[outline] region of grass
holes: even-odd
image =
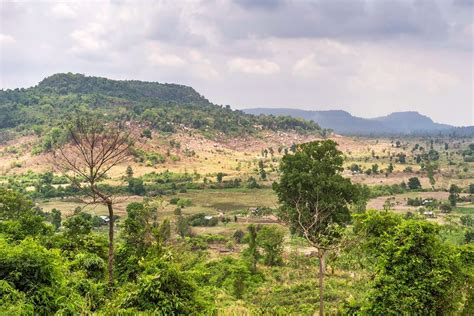
[[[470,204],[457,205],[459,206],[455,208],[454,212],[457,213],[470,215],[474,215],[474,204],[472,203],[468,203]]]

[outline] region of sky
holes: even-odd
[[[212,102],[238,109],[256,107],[284,107],[311,110],[343,109],[361,117],[375,117],[398,111],[418,111],[438,122],[456,125],[474,125],[473,75],[474,69],[474,0],[271,0],[131,1],[121,0],[99,1],[0,1],[0,89],[34,86],[45,77],[60,72],[71,72],[117,79],[133,79],[190,85]]]

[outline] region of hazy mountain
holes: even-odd
[[[336,133],[358,135],[393,134],[398,134],[429,133],[450,130],[454,126],[436,123],[430,118],[415,111],[397,112],[385,116],[368,119],[354,116],[347,112],[342,110],[312,111],[283,108],[254,108],[242,110],[247,113],[257,115],[261,114],[278,116],[282,115],[289,116],[311,120],[319,124],[321,127],[333,129]]]

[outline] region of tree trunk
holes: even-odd
[[[322,249],[318,250],[319,268],[319,297],[320,301],[319,306],[319,315],[322,316],[324,315],[324,301],[323,297],[324,291],[324,253]]]
[[[114,282],[113,270],[114,252],[114,216],[113,211],[112,202],[107,202],[107,204],[109,215],[109,236],[108,267],[108,276],[109,286],[113,286]]]

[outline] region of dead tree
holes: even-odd
[[[54,151],[54,163],[71,181],[74,186],[81,189],[85,197],[84,204],[102,204],[107,206],[109,217],[108,274],[109,286],[114,284],[113,268],[114,262],[114,195],[100,188],[99,184],[106,176],[107,172],[127,159],[134,139],[129,131],[119,124],[113,123],[106,123],[99,119],[88,116],[78,116],[67,127],[68,141],[65,145],[57,146]]]

